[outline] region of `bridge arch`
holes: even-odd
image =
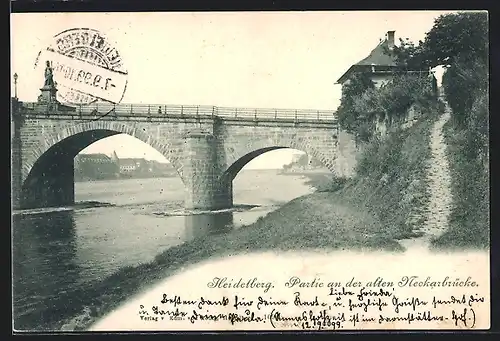
[[[31,148],[31,155],[23,162],[22,177],[23,182],[27,179],[38,160],[50,150],[62,143],[64,144],[68,151],[75,152],[74,157],[82,150],[91,144],[97,141],[107,137],[123,133],[134,137],[152,147],[161,153],[165,158],[171,162],[183,181],[182,172],[181,156],[172,151],[174,138],[170,139],[167,138],[165,142],[161,143],[156,139],[152,137],[134,124],[126,124],[122,122],[98,120],[81,123],[63,128],[54,133],[44,134],[40,137],[39,142]]]
[[[55,132],[41,135],[37,143],[32,146],[31,152],[23,162],[20,204],[22,208],[32,208],[65,205],[74,203],[74,157],[82,150],[93,143],[107,137],[123,133],[132,136],[154,148],[169,160],[183,182],[181,156],[173,152],[172,146],[174,138],[170,141],[163,136],[161,143],[146,132],[139,126],[126,124],[121,122],[104,121],[90,121],[61,128]]]
[[[283,134],[279,135],[275,134],[274,137],[259,138],[259,136],[247,138],[235,138],[232,143],[224,145],[225,162],[222,166],[220,174],[214,184],[215,194],[215,206],[218,208],[225,208],[232,207],[233,203],[233,180],[246,164],[257,157],[267,152],[280,149],[294,149],[302,151],[313,157],[320,162],[329,170],[335,174],[335,161],[336,153],[335,149],[336,143],[334,138],[326,133],[321,139],[316,139],[317,136],[312,139],[308,136],[294,133],[287,136]]]
[[[300,137],[296,138],[278,137],[269,140],[257,139],[250,143],[243,143],[236,146],[226,148],[226,165],[224,171],[221,176],[221,182],[226,183],[233,180],[241,169],[252,160],[265,153],[273,150],[290,148],[303,151],[317,160],[333,173],[335,173],[335,164],[332,155],[336,155],[334,151],[321,151],[317,146],[313,146],[308,140]]]

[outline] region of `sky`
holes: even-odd
[[[335,82],[350,66],[367,56],[389,30],[396,30],[396,39],[407,38],[416,42],[424,38],[438,16],[449,12],[439,11],[298,11],[294,12],[177,12],[133,13],[129,12],[103,13],[11,13],[11,73],[18,73],[17,92],[21,101],[36,101],[43,82],[43,72],[33,67],[39,51],[46,47],[53,36],[67,29],[84,27],[96,29],[106,35],[120,53],[128,73],[127,86],[121,103],[139,103],[230,106],[237,107],[312,109],[336,109],[339,104],[341,89]],[[165,161],[164,157],[151,147],[131,136],[120,134],[97,142],[86,148],[82,153],[111,153],[115,150],[119,157],[137,157]],[[278,168],[291,161],[292,151],[286,149],[265,153],[248,164],[246,168]]]

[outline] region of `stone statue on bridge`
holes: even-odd
[[[56,87],[56,83],[53,78],[53,70],[50,61],[46,61],[45,76],[44,86],[40,89],[41,93],[38,99],[38,103],[57,103],[56,95],[57,91]]]
[[[48,87],[52,88],[55,87],[55,83],[53,77],[53,72],[50,61],[46,61],[45,76],[45,78],[44,87]]]

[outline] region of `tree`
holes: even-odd
[[[369,90],[375,89],[375,85],[367,73],[357,73],[350,77],[348,82],[343,85],[342,92],[341,103],[337,111],[338,122],[340,126],[348,132],[357,135],[359,128],[363,123],[364,117],[360,117],[360,112],[355,109],[355,101]]]
[[[407,38],[403,40],[404,39],[399,38],[400,44],[393,47],[392,51],[385,47],[385,53],[391,54],[395,57],[395,61],[397,65],[401,67],[402,70],[420,70],[430,67],[430,61],[426,60],[425,55],[422,51],[423,51],[423,42],[419,41],[417,45],[411,41]]]
[[[284,164],[282,167],[283,170],[286,171],[290,170],[292,166],[291,162],[290,164]]]
[[[435,21],[432,29],[428,32],[422,45],[419,58],[424,59],[433,67],[439,65],[456,63],[458,55],[467,60],[465,61],[471,61],[479,58],[485,64],[488,58],[488,14],[485,12],[460,12],[458,13],[448,14],[439,16]]]
[[[465,58],[467,62],[479,59],[485,64],[487,63],[488,53],[488,14],[485,12],[461,12],[442,15],[436,19],[432,28],[426,34],[424,41],[420,41],[416,45],[408,39],[400,39],[400,45],[394,47],[391,53],[395,56],[396,62],[402,67],[408,69],[423,69],[440,65],[447,65],[455,63],[458,57]]]
[[[425,39],[415,44],[408,39],[400,39],[400,44],[386,53],[392,53],[401,72],[394,77],[392,81],[377,90],[367,74],[359,73],[351,77],[350,82],[344,85],[338,115],[340,126],[362,140],[369,139],[373,131],[373,121],[374,117],[391,119],[398,115],[404,114],[409,107],[415,103],[427,107],[432,99],[432,91],[428,87],[429,79],[406,77],[404,70],[423,70],[440,65],[451,65],[443,79],[443,85],[448,103],[453,111],[454,121],[465,127],[473,105],[477,97],[488,91],[488,16],[486,12],[461,12],[439,16],[430,31],[426,33]],[[484,122],[477,125],[484,127]],[[475,115],[480,118],[485,115]]]
[[[430,31],[426,33],[425,39],[416,45],[408,39],[404,40],[400,39],[400,46],[396,46],[392,52],[395,56],[396,63],[404,69],[423,69],[440,65],[450,65],[443,78],[443,85],[448,103],[452,109],[455,123],[465,127],[469,115],[476,98],[487,90],[488,86],[488,14],[484,12],[460,12],[438,16]]]
[[[428,32],[424,45],[427,58],[431,60],[433,65],[448,63],[450,66],[443,78],[443,85],[448,103],[452,109],[455,123],[465,128],[474,103],[479,96],[488,90],[488,16],[486,12],[466,12],[464,13],[452,14],[441,16],[437,19],[432,29]]]

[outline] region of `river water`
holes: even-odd
[[[134,266],[152,261],[154,257],[169,248],[211,233],[223,233],[252,223],[292,199],[310,193],[315,190],[306,184],[307,179],[299,175],[279,175],[276,170],[244,170],[238,174],[233,183],[235,211],[215,214],[186,215],[183,211],[183,184],[179,178],[159,178],[85,182],[75,183],[75,195],[77,203],[96,202],[113,204],[109,206],[79,206],[37,211],[20,211],[13,214],[13,281],[14,329],[19,330],[30,330],[45,329],[46,325],[57,320],[63,320],[72,315],[71,300],[80,298],[70,298],[66,307],[52,304],[59,295],[68,295],[75,287],[97,283],[126,266]]]

